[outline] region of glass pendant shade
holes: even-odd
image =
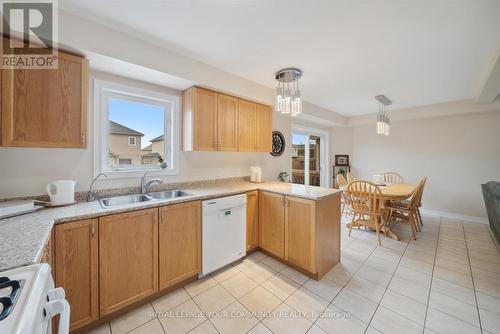
[[[293,117],[302,114],[302,101],[298,85],[298,81],[303,73],[300,70],[291,68],[282,70],[276,73],[276,80],[278,81],[278,85],[276,89],[275,110],[283,114],[289,114]]]

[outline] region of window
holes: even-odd
[[[179,140],[179,97],[103,81],[95,80],[94,84],[96,137],[94,141],[95,149],[95,174],[102,172],[123,177],[129,176],[134,177],[148,170],[158,170],[158,174],[178,174]]]

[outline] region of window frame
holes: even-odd
[[[132,136],[129,136],[128,139],[128,146],[135,146],[137,145],[136,141],[136,137]],[[131,139],[133,139],[133,143],[131,143]]]
[[[102,172],[113,178],[121,178],[138,177],[148,171],[152,171],[151,175],[179,175],[180,143],[180,97],[155,91],[117,83],[102,80],[94,78],[94,177]],[[108,154],[109,147],[108,143],[109,131],[109,104],[108,102],[110,98],[117,98],[145,104],[150,104],[165,107],[164,130],[171,129],[169,137],[167,134],[170,131],[164,131],[164,139],[166,143],[171,142],[171,145],[165,145],[165,157],[170,156],[170,164],[165,170],[156,165],[142,165],[135,168],[111,168],[108,163],[109,159]]]

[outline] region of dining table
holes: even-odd
[[[414,184],[400,183],[395,183],[391,184],[382,184],[376,185],[380,188],[382,196],[382,205],[390,201],[401,201],[409,199],[414,193],[417,189],[418,185]],[[393,232],[387,223],[382,230],[384,234],[392,239],[396,240],[400,240],[399,236],[394,232]],[[342,190],[348,195],[347,189],[348,185],[338,187]],[[346,226],[348,229],[350,226],[350,222]]]

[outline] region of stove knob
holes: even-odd
[[[47,291],[47,297],[48,301],[51,301],[61,299],[65,299],[65,292],[63,288],[61,287],[57,288],[51,289]]]

